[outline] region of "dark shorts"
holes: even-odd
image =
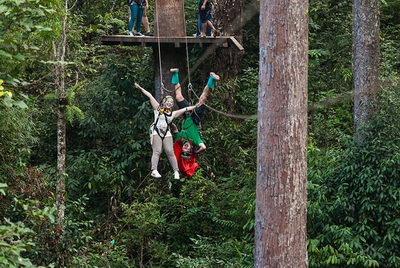
[[[205,108],[206,108],[205,105],[202,105],[198,107],[193,111],[191,112],[191,116],[195,124],[198,125],[201,121],[202,117],[203,119]],[[190,106],[190,103],[185,99],[182,101],[177,103],[178,108],[181,109]],[[186,113],[184,116],[185,116],[186,119]]]
[[[210,21],[211,8],[211,4],[208,2],[207,2],[204,10],[201,10],[202,2],[201,5],[200,3],[198,7],[200,19],[202,23],[206,23],[209,19]]]

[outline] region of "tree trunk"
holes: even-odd
[[[308,57],[308,0],[265,0],[260,2],[260,75],[258,111],[258,140],[256,202],[255,248],[255,267],[307,267],[308,263],[306,243],[306,209],[307,193],[306,189],[307,177],[306,143],[307,135],[307,79]]]
[[[68,0],[65,1],[64,15],[62,25],[61,40],[60,44],[55,46],[55,59],[59,62],[56,68],[56,77],[57,93],[59,97],[58,103],[57,120],[57,182],[56,186],[57,206],[58,213],[57,216],[56,228],[57,256],[58,266],[63,267],[64,263],[63,237],[65,210],[65,191],[66,163],[66,101],[65,74],[65,63],[64,65],[66,51],[67,39],[67,35],[66,31],[67,27],[68,7]]]
[[[154,30],[155,36],[166,37],[183,37],[186,35],[184,29],[185,29],[184,12],[183,0],[155,0],[154,25]]]
[[[363,125],[368,122],[377,109],[377,94],[380,88],[379,79],[379,40],[380,36],[379,29],[379,0],[354,0],[353,11],[353,16],[354,20],[353,25],[354,72],[354,112],[355,138],[357,143],[361,144],[363,140],[363,136],[360,130]]]
[[[180,72],[181,84],[183,79],[187,76],[186,52],[185,47],[177,47],[166,44],[158,44],[158,47],[153,47],[153,51],[155,66],[155,98],[159,101],[164,95],[174,95],[174,85],[171,84],[171,73],[169,72],[170,68],[179,68]],[[184,9],[183,0],[155,0],[154,27],[155,36],[168,37],[183,37],[187,34],[185,32]],[[162,84],[165,88],[163,90]]]
[[[215,13],[213,22],[215,27],[221,30],[222,35],[231,36],[235,36],[238,41],[242,44],[242,20],[243,0],[220,0],[222,1],[217,1],[218,7]],[[213,61],[214,70],[224,77],[234,77],[238,76],[242,57],[242,53],[238,53],[234,46],[226,48],[218,48],[216,52],[213,56],[214,60]],[[210,63],[205,65],[209,67]],[[206,72],[211,70],[205,70]]]
[[[184,47],[176,48],[171,46],[165,45],[161,45],[160,51],[161,53],[160,55],[159,52],[158,47],[154,47],[153,51],[155,66],[155,97],[159,102],[163,96],[170,95],[174,96],[174,85],[171,84],[172,75],[170,71],[171,68],[178,68],[180,69],[179,73],[180,81],[184,89],[186,85],[184,81],[187,76],[186,51]],[[162,88],[162,84],[166,88],[164,89]]]

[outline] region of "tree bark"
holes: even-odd
[[[379,25],[379,0],[354,0],[353,11],[353,38],[354,60],[354,110],[355,138],[358,144],[362,144],[364,138],[361,132],[361,127],[370,120],[372,115],[377,111],[378,104],[376,102],[378,93],[380,88],[379,77],[379,40],[380,36]]]
[[[67,103],[66,98],[65,75],[65,64],[64,64],[66,52],[67,40],[67,30],[68,8],[68,0],[65,0],[64,12],[65,12],[62,23],[61,36],[61,40],[59,45],[55,47],[55,57],[58,62],[56,69],[56,83],[57,87],[56,91],[58,95],[57,126],[57,174],[56,195],[57,199],[56,201],[58,214],[57,215],[56,229],[57,255],[58,266],[63,268],[64,262],[63,238],[65,209],[65,196],[66,192],[65,188],[66,168],[66,107]]]
[[[306,151],[307,127],[307,79],[308,57],[308,0],[262,0],[260,4],[260,56],[258,118],[258,139],[256,201],[255,250],[255,267],[308,267],[306,241],[307,166]]]
[[[186,86],[187,69],[186,56],[186,51],[184,47],[176,48],[171,46],[165,45],[161,45],[159,52],[158,47],[153,47],[153,51],[155,66],[155,97],[159,102],[163,96],[170,95],[174,96],[174,85],[171,83],[172,75],[170,71],[171,68],[179,68],[179,75],[182,86],[184,89]],[[164,89],[162,88],[162,84],[166,88]]]
[[[184,12],[183,0],[155,0],[154,25],[154,30],[155,36],[166,37],[183,37],[186,35],[184,29],[185,29]]]
[[[242,20],[243,0],[221,0],[217,2],[218,7],[214,16],[213,23],[216,28],[221,30],[222,35],[231,36],[235,36],[238,41],[242,44]],[[224,77],[234,77],[238,76],[241,61],[243,54],[237,52],[236,48],[232,47],[226,48],[218,48],[213,57],[214,58],[213,62],[214,70]]]
[[[158,47],[153,47],[153,51],[155,66],[155,98],[159,101],[164,95],[174,95],[174,85],[171,84],[171,77],[170,68],[180,68],[180,73],[181,84],[183,79],[187,76],[186,52],[185,47],[177,47],[166,44],[158,44]],[[178,37],[183,37],[187,34],[185,32],[184,9],[183,0],[155,0],[154,27],[155,36]]]

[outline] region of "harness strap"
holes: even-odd
[[[172,122],[171,120],[171,123],[168,122],[166,113],[163,113],[163,114],[165,118],[166,124],[167,122],[167,127],[165,131],[165,132],[157,127],[157,124],[159,120],[159,116],[160,118],[161,114],[159,114],[154,124],[154,129],[163,141],[166,136],[168,132],[169,130],[170,132],[170,125]],[[168,116],[170,116],[173,114],[171,113],[172,114]]]

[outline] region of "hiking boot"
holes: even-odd
[[[157,170],[153,170],[151,173],[151,176],[155,178],[161,178],[161,176]]]

